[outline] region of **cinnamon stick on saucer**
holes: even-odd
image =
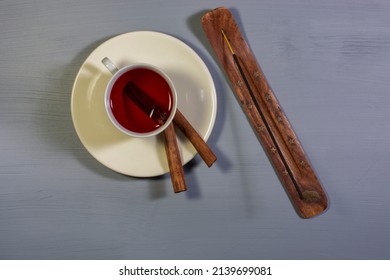
[[[217,159],[217,158],[208,145],[182,113],[177,109],[173,120],[175,124],[183,133],[189,140],[207,165],[209,168]],[[167,113],[155,103],[153,99],[148,96],[143,90],[136,85],[130,82],[126,86],[124,92],[130,96],[138,106],[154,119],[158,122],[165,121],[167,118]],[[153,114],[149,113],[153,110]]]
[[[176,110],[176,113],[174,117],[174,123],[183,133],[190,141],[209,168],[217,159],[217,158],[210,148],[199,134],[185,117],[179,110]]]
[[[179,147],[178,147],[176,135],[173,123],[170,123],[168,127],[163,131],[165,142],[165,149],[167,157],[173,188],[175,193],[181,192],[187,190],[187,188],[185,180],[184,173]]]

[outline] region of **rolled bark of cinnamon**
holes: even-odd
[[[175,193],[181,192],[187,190],[182,162],[180,152],[177,141],[176,134],[173,123],[170,123],[168,127],[163,132],[165,143],[165,149],[167,157],[170,173],[173,188]]]
[[[189,140],[202,158],[209,167],[216,161],[216,157],[204,140],[198,133],[195,129],[182,113],[177,109],[174,118],[174,122],[183,133]],[[147,114],[158,123],[160,124],[165,122],[167,118],[167,112],[157,104],[140,88],[136,85],[130,82],[125,86],[124,92]]]
[[[181,112],[177,110],[174,117],[174,123],[183,133],[190,141],[209,168],[217,159],[217,158],[210,148],[203,139],[194,128]]]

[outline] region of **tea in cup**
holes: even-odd
[[[177,106],[177,94],[174,86],[171,80],[164,71],[153,65],[141,63],[137,63],[126,66],[120,69],[117,68],[110,59],[105,58],[101,61],[113,75],[110,80],[106,88],[105,95],[105,107],[109,118],[116,128],[127,135],[135,137],[148,137],[157,135],[165,129],[172,121],[176,112]]]

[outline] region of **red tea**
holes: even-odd
[[[172,108],[172,94],[171,89],[164,77],[152,70],[145,68],[136,68],[128,71],[121,75],[115,82],[112,88],[110,98],[110,105],[114,116],[119,123],[125,128],[131,131],[139,133],[144,133],[152,131],[164,124],[154,119],[133,100],[125,90],[128,84],[136,85],[144,94],[146,94],[148,99],[152,100],[154,104],[163,110],[169,115]]]

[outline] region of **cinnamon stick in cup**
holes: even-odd
[[[146,64],[138,64],[130,65],[119,70],[107,56],[101,61],[113,75],[106,89],[105,96],[105,106],[109,117],[113,124],[122,132],[130,136],[137,137],[148,137],[156,135],[163,131],[165,142],[165,148],[173,186],[175,193],[187,190],[187,188],[184,177],[184,172],[174,127],[172,122],[177,108],[176,92],[174,87],[168,76],[161,70],[153,66]],[[147,93],[141,90],[139,82],[148,89]]]
[[[112,76],[107,85],[104,97],[104,104],[108,117],[112,123],[120,132],[133,137],[152,137],[162,132],[173,120],[177,106],[177,94],[174,85],[164,71],[153,65],[142,63],[130,64],[120,69],[118,69],[110,59],[106,57],[101,61],[107,69],[111,72]],[[130,90],[125,90],[133,84],[138,88],[143,88],[142,92],[132,98],[133,94],[123,94]],[[161,120],[156,120],[152,114],[164,111],[165,114]]]
[[[177,109],[173,119],[174,124],[178,127],[189,140],[207,165],[209,168],[217,159],[217,158],[208,145],[191,124],[180,111],[181,110]],[[150,118],[155,119],[156,122],[164,122],[166,118],[167,114],[154,100],[150,99],[148,95],[139,87],[132,83],[128,83],[124,91],[130,97],[134,100],[143,111],[148,114]]]

